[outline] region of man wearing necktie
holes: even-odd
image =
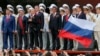
[[[59,32],[63,29],[68,19],[66,15],[65,16],[65,11],[63,7],[60,7],[59,10],[61,16],[59,20]],[[59,50],[63,50],[64,48],[64,39],[62,38],[60,38],[60,46]],[[67,45],[67,44],[66,43],[66,45]],[[67,47],[66,46],[66,48],[67,48]]]
[[[3,18],[2,25],[3,39],[3,48],[4,50],[8,49],[12,49],[13,47],[13,34],[15,30],[15,17],[11,15],[11,11],[8,9],[6,9],[6,14]],[[8,47],[8,40],[9,38],[10,46],[11,47]]]
[[[84,14],[80,6],[81,5],[76,5],[75,4],[77,13],[76,17],[80,19],[85,19],[86,21],[86,17],[85,12]]]
[[[72,50],[73,46],[73,40],[67,39],[65,37],[64,42],[64,50]],[[65,12],[65,17],[67,23],[70,16],[71,16],[70,9],[69,5],[65,4],[63,4],[62,7],[64,8]]]
[[[36,15],[38,18],[37,17],[38,21],[38,24],[39,22],[38,27],[38,38],[37,36],[38,40],[37,40],[39,43],[37,47],[39,47],[41,50],[43,46],[42,35],[44,23],[44,16],[42,12],[40,12],[40,9],[38,5],[37,5],[33,8],[35,8]]]
[[[94,20],[96,25],[94,28],[94,35],[96,42],[97,40],[97,45],[99,52],[100,50],[100,4],[97,4],[95,8],[96,10],[96,14],[94,19],[96,20]]]
[[[38,36],[38,23],[39,25],[38,21],[38,17],[35,13],[35,9],[33,8],[32,7],[30,15],[28,19],[28,24],[30,37],[30,49],[32,50],[33,49],[37,49],[35,48],[39,47]]]
[[[19,38],[19,50],[21,50],[24,44],[24,49],[28,49],[28,41],[27,36],[28,24],[27,23],[28,19],[27,18],[24,14],[24,10],[22,9],[18,9],[19,17],[18,15],[17,26],[17,30]],[[24,39],[24,43],[23,45],[23,41]]]
[[[58,50],[60,48],[59,39],[57,35],[58,35],[58,31],[59,23],[60,15],[57,11],[57,6],[55,4],[52,8],[52,14],[50,15],[49,28],[52,35],[52,41],[53,47],[52,45],[52,50]]]

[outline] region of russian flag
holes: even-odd
[[[66,24],[59,34],[59,37],[66,38],[78,41],[80,43],[85,47],[88,48],[92,42],[93,30],[93,29],[95,25],[94,23],[86,20],[82,19],[75,18],[71,16]]]

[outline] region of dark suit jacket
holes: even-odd
[[[77,18],[82,19],[86,19],[86,16],[82,11],[81,14],[77,16]]]
[[[7,31],[11,32],[15,31],[15,17],[11,15],[9,20],[8,23],[5,15],[3,18],[2,27],[2,31],[6,33]]]
[[[40,18],[36,15],[35,15],[31,18],[29,17],[28,19],[32,19],[32,21],[30,23],[28,20],[28,24],[29,28],[32,28],[29,30],[39,30],[39,25],[38,18]]]
[[[88,47],[90,48],[85,48],[82,44],[78,43],[78,50],[85,51],[90,51],[95,49],[94,44],[95,44],[94,40],[93,40],[90,46]],[[86,15],[83,13],[82,13],[76,18],[85,19],[86,19]]]
[[[66,16],[63,16],[63,22],[62,20],[62,16],[60,16],[59,23],[59,29],[63,29],[63,28],[65,25],[67,21],[66,20]]]
[[[23,23],[25,31],[28,31],[28,18],[25,16],[24,15],[22,20],[23,20],[22,24]],[[19,31],[21,28],[18,21],[19,19],[17,21],[17,30]]]
[[[42,12],[40,12],[37,14],[35,15],[39,18],[38,19],[39,24],[38,25],[39,29],[43,29],[44,23],[44,16]]]
[[[59,28],[59,24],[60,14],[57,13],[54,17],[52,13],[50,16],[49,27],[49,29],[53,29],[58,30]]]

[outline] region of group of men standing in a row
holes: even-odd
[[[0,30],[1,28],[0,36],[1,40],[0,38],[0,46],[1,44],[0,49],[2,49],[3,48],[4,50],[9,49],[13,49],[13,48],[21,50],[24,48],[25,49],[30,49],[32,50],[38,48],[45,50],[70,50],[74,48],[77,49],[79,45],[78,43],[72,40],[68,39],[63,39],[58,37],[58,33],[62,30],[64,26],[67,22],[70,16],[77,17],[75,18],[85,19],[96,23],[95,32],[94,31],[95,35],[95,39],[96,39],[98,43],[98,47],[100,51],[100,44],[99,46],[100,40],[99,42],[100,36],[100,31],[99,33],[100,29],[99,28],[100,24],[99,26],[100,18],[100,4],[98,3],[96,7],[96,13],[97,13],[96,15],[92,12],[93,8],[94,7],[90,4],[86,4],[88,5],[83,6],[83,12],[82,9],[79,4],[75,4],[72,8],[72,13],[70,12],[70,8],[67,4],[63,4],[63,6],[59,8],[59,13],[57,12],[58,8],[55,4],[51,4],[49,8],[50,12],[50,14],[46,13],[45,8],[46,10],[46,6],[42,3],[41,3],[38,5],[34,6],[34,8],[30,5],[26,5],[27,12],[26,15],[23,7],[24,6],[18,5],[16,7],[18,12],[19,13],[15,15],[14,13],[14,9],[12,5],[7,5],[6,13],[3,17],[2,13],[3,13],[1,6],[0,9]],[[9,38],[9,42],[8,41]],[[9,43],[9,45],[7,44]],[[2,46],[3,44],[3,47]]]

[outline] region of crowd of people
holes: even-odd
[[[80,45],[81,44],[77,42],[69,39],[64,39],[60,37],[58,37],[59,32],[63,29],[64,26],[67,22],[70,16],[72,16],[76,18],[87,20],[95,23],[96,25],[94,29],[93,37],[93,41],[95,40],[97,42],[97,46],[96,49],[100,50],[100,40],[99,42],[100,36],[100,23],[99,25],[100,19],[100,4],[99,2],[95,7],[95,9],[92,4],[87,4],[84,6],[83,7],[78,4],[75,4],[71,9],[69,5],[65,4],[61,5],[63,6],[58,8],[58,6],[54,4],[52,4],[50,5],[49,10],[50,13],[48,13],[45,11],[47,7],[46,6],[45,4],[41,3],[38,5],[33,6],[31,5],[26,5],[26,7],[27,13],[25,13],[24,7],[22,5],[18,5],[16,6],[17,14],[14,13],[15,8],[11,5],[7,5],[7,9],[5,10],[5,14],[3,14],[3,11],[1,6],[0,9],[0,50],[5,50],[3,51],[16,49],[19,50],[33,50],[39,48],[42,50],[77,50]],[[96,13],[93,12],[94,8],[96,11]]]

